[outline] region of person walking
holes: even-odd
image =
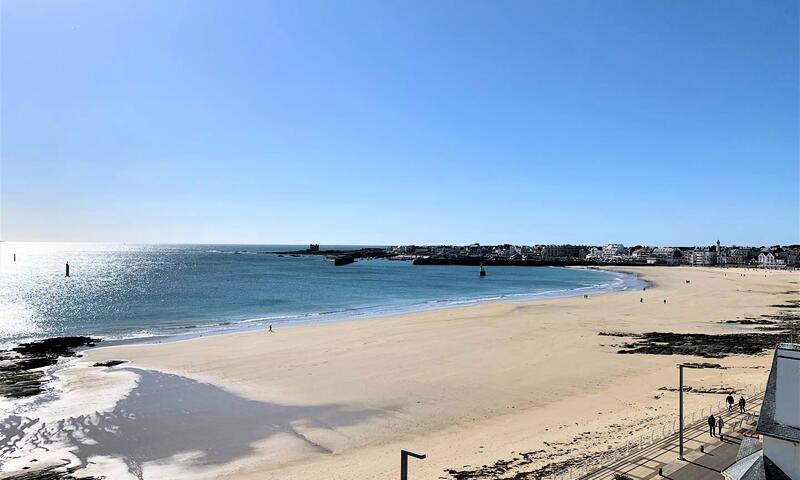
[[[745,408],[746,402],[743,396],[741,396],[738,403],[739,407],[740,413],[745,413]]]
[[[720,415],[717,419],[717,431],[720,438],[721,440],[723,437],[723,431],[724,421],[722,415]]]
[[[734,403],[734,398],[730,392],[726,398],[726,402],[728,406],[728,410],[729,412],[732,411]]]
[[[268,332],[273,333],[274,333],[274,331],[272,326],[270,323]]]
[[[716,436],[715,431],[716,422],[716,418],[715,418],[712,413],[708,418],[708,423],[711,437],[715,437]]]

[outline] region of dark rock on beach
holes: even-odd
[[[757,329],[761,331],[770,331],[786,333],[796,330],[800,325],[800,315],[794,311],[790,310],[779,310],[775,313],[767,314],[763,314],[758,317],[746,317],[742,319],[728,320],[723,323],[746,325],[758,325]],[[772,305],[773,307],[787,309],[797,308],[800,301],[794,300],[790,300],[782,304]]]
[[[126,363],[126,361],[122,360],[108,360],[110,361],[102,362],[97,362],[92,365],[92,367],[111,367]]]
[[[720,395],[737,394],[741,392],[741,390],[736,388],[725,386],[721,386],[697,388],[689,386],[683,386],[683,392],[690,392],[700,394],[718,394]],[[664,391],[676,392],[680,389],[673,387],[660,387],[659,390]]]
[[[721,364],[715,363],[701,362],[703,363],[684,363],[683,365],[694,368],[713,369],[726,369]]]
[[[762,319],[744,318],[746,319],[728,320],[724,321],[724,323],[732,324],[749,325],[768,325],[776,323],[772,320],[766,319]]]
[[[100,340],[84,336],[69,336],[65,337],[54,337],[21,344],[11,350],[23,356],[44,356],[49,357],[70,356],[74,354],[74,349],[86,346],[92,346]]]
[[[650,332],[642,334],[619,332],[600,332],[599,336],[620,337],[629,338],[634,340],[621,345],[620,354],[688,355],[710,358],[723,358],[730,355],[757,355],[773,348],[777,343],[791,341],[793,329],[797,328],[800,315],[790,311],[779,311],[774,313],[764,314],[757,317],[746,317],[742,319],[726,320],[722,322],[728,324],[755,325],[757,332],[722,334],[687,334],[668,332]],[[772,306],[778,308],[794,308],[799,302],[795,300],[790,300],[782,304]]]
[[[784,308],[792,309],[796,308],[800,308],[800,300],[787,300],[784,304],[780,304],[772,305],[773,307]],[[791,292],[786,292],[789,293]]]
[[[778,343],[788,341],[790,336],[786,334],[756,333],[726,334],[687,334],[667,332],[649,332],[642,334],[629,334],[634,341],[623,344],[618,353],[623,354],[687,355],[697,356],[707,358],[722,358],[732,355],[756,355],[773,348]]]
[[[83,336],[70,336],[45,339],[21,344],[9,350],[0,351],[0,396],[12,398],[20,398],[36,395],[42,392],[45,375],[43,368],[56,364],[61,357],[75,356],[75,349],[88,346],[92,346],[100,340]]]
[[[11,476],[1,477],[5,480],[79,480],[101,480],[106,477],[85,477],[87,476],[76,477],[72,474],[75,469],[55,466],[57,467],[48,467],[41,469],[13,474]]]
[[[610,447],[595,451],[589,451],[586,447],[597,447],[598,442],[603,442],[600,432],[585,431],[564,442],[543,442],[546,448],[525,452],[512,452],[513,458],[500,459],[488,464],[477,466],[465,465],[460,468],[449,468],[444,471],[451,478],[457,480],[475,480],[491,478],[502,478],[506,480],[522,480],[548,478],[606,454],[611,451]]]

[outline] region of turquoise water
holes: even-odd
[[[552,268],[490,267],[487,276],[481,279],[475,266],[414,266],[408,261],[366,260],[338,268],[321,256],[290,257],[262,253],[305,248],[297,245],[145,245],[2,243],[0,247],[0,342],[7,344],[26,339],[60,335],[91,335],[109,339],[141,338],[230,331],[245,328],[358,318],[485,301],[587,293],[640,287],[641,283],[630,276],[598,270]],[[64,265],[70,262],[71,277],[64,277]]]

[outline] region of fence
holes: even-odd
[[[650,447],[659,442],[666,440],[677,441],[677,436],[679,425],[679,419],[677,413],[668,420],[660,423],[655,427],[648,429],[646,433],[637,436],[621,447],[608,452],[593,456],[582,463],[566,468],[560,472],[544,477],[547,480],[558,480],[579,479],[600,471],[605,467],[628,456]],[[728,410],[724,399],[716,403],[684,415],[685,429],[686,429],[705,419],[711,414]],[[754,385],[739,393],[746,397],[749,404],[765,391],[766,382],[760,385]],[[725,425],[736,430],[741,428],[746,423],[752,423],[757,416],[754,412],[750,411],[733,424]],[[675,436],[674,440],[669,438]],[[734,407],[738,410],[738,406]]]

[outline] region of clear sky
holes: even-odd
[[[687,245],[800,243],[798,85],[799,3],[795,0],[755,1],[642,0],[574,1],[302,1],[100,0],[94,1],[2,0],[0,236],[5,240],[373,244],[420,243],[628,243]]]

